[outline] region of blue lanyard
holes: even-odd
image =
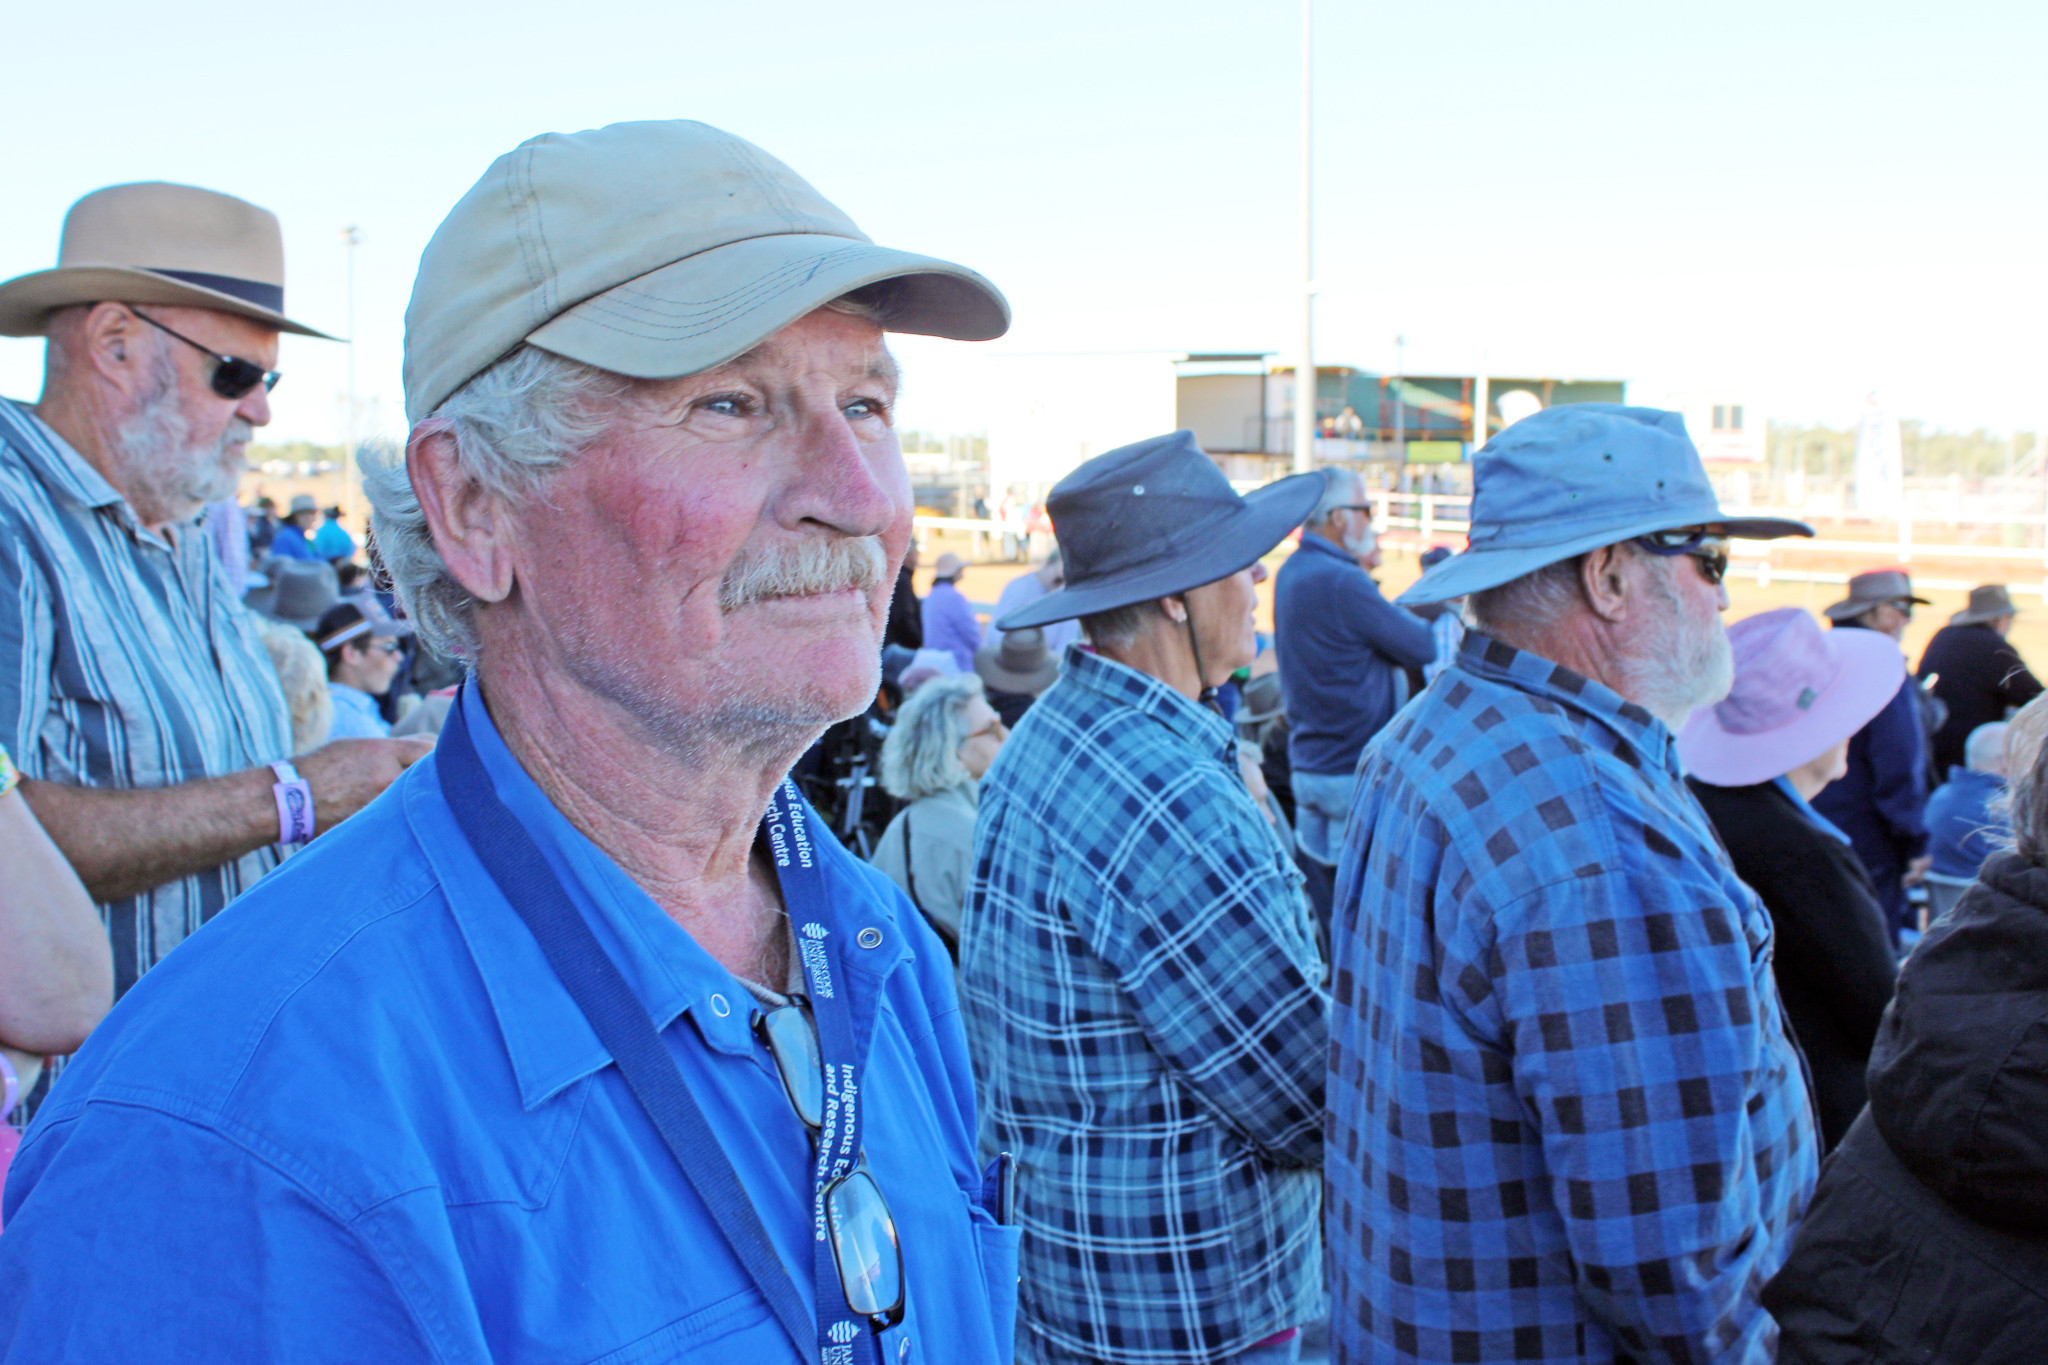
[[[827,1230],[827,1194],[832,1183],[853,1170],[861,1160],[862,1095],[860,1090],[857,1045],[846,997],[836,988],[828,942],[833,932],[827,925],[825,887],[810,829],[810,812],[793,784],[786,777],[771,796],[763,827],[795,938],[817,1029],[824,1074],[823,1116],[815,1145],[813,1227],[819,1358],[827,1365],[878,1360],[877,1337],[849,1309]]]
[[[466,729],[463,695],[457,695],[436,746],[435,763],[444,796],[478,860],[532,933],[557,975],[585,1017],[802,1359],[812,1338],[820,1365],[874,1365],[880,1359],[877,1337],[847,1309],[825,1224],[825,1188],[859,1161],[860,1098],[851,1023],[845,998],[837,992],[827,950],[823,879],[808,833],[809,811],[786,781],[777,792],[764,825],[798,939],[825,1062],[826,1121],[818,1139],[814,1192],[816,1315],[806,1312],[795,1283],[779,1258],[757,1210],[650,1019],[529,835],[499,797]]]

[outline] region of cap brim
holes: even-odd
[[[1500,548],[1478,547],[1456,554],[1429,569],[1395,600],[1399,605],[1421,605],[1445,601],[1501,585],[1553,563],[1605,546],[1668,528],[1659,522],[1654,524],[1604,528],[1555,545]],[[1784,519],[1711,519],[1704,524],[1721,525],[1730,538],[1756,540],[1815,535],[1811,525]]]
[[[1826,632],[1842,666],[1834,681],[1793,724],[1745,735],[1724,730],[1714,706],[1696,708],[1677,736],[1677,750],[1687,773],[1714,786],[1747,786],[1775,779],[1809,762],[1861,729],[1891,700],[1906,677],[1904,656],[1890,638],[1870,631]]]
[[[50,313],[65,307],[102,302],[198,307],[245,317],[280,331],[327,340],[341,340],[272,311],[221,291],[172,279],[144,269],[115,266],[72,266],[31,273],[0,284],[0,336],[42,336]]]
[[[793,234],[755,238],[724,245],[672,263],[614,287],[558,314],[525,339],[535,347],[605,370],[637,378],[666,379],[697,373],[737,358],[782,328],[830,301],[865,286],[891,282],[882,310],[885,330],[969,341],[991,340],[1007,332],[1011,313],[1001,293],[979,273],[942,261],[833,235]]]
[[[1006,631],[1077,618],[1184,592],[1244,570],[1265,556],[1305,519],[1322,495],[1327,480],[1321,472],[1289,476],[1243,496],[1247,510],[1219,532],[1191,542],[1185,550],[1140,571],[1099,583],[1069,584],[995,621],[996,628]]]

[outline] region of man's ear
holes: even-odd
[[[407,472],[438,552],[451,575],[478,602],[502,602],[512,594],[515,577],[512,549],[513,524],[503,501],[463,466],[453,430],[444,422],[430,418],[413,428],[406,450]]]
[[[1625,546],[1617,544],[1599,548],[1586,554],[1581,562],[1581,587],[1594,614],[1610,624],[1618,624],[1626,618],[1630,588],[1626,572],[1629,556]]]
[[[66,348],[77,352],[76,363],[123,392],[132,391],[152,376],[155,336],[145,336],[146,324],[123,303],[100,303],[91,306],[74,328],[72,344]]]

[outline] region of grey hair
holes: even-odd
[[[607,426],[604,408],[623,393],[628,382],[623,378],[524,344],[466,382],[414,429],[414,434],[451,433],[462,469],[491,493],[508,501],[533,496],[547,475],[563,466],[592,442]],[[475,602],[447,570],[411,482],[402,451],[386,445],[359,453],[377,552],[393,587],[426,644],[444,655],[474,659],[478,646],[474,622]]]
[[[970,784],[973,780],[957,754],[965,735],[964,715],[971,701],[984,696],[983,680],[975,673],[936,676],[920,684],[904,702],[881,748],[880,781],[885,790],[900,800],[913,801]]]
[[[1983,772],[1996,772],[2003,766],[2008,722],[1998,721],[1979,725],[1970,732],[1965,743],[1965,767],[1971,770]]]
[[[1105,646],[1116,649],[1128,648],[1140,638],[1158,617],[1156,602],[1152,599],[1080,617],[1079,623],[1089,643],[1099,648]]]
[[[1505,641],[1530,629],[1554,623],[1581,600],[1580,578],[1584,555],[1578,555],[1549,564],[1500,585],[1469,594],[1464,607],[1464,618],[1471,627]]]
[[[1992,815],[2003,813],[2009,817],[2014,849],[2035,864],[2048,862],[2048,742],[2048,693],[2027,704],[2007,723],[2006,744],[2008,783],[2006,792],[1992,801],[1990,808]]]
[[[1323,494],[1306,520],[1308,526],[1318,526],[1341,508],[1367,505],[1363,480],[1355,470],[1340,468],[1329,468]]]

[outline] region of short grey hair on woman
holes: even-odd
[[[2036,864],[2048,863],[2048,742],[2048,694],[2029,702],[2008,722],[2005,737],[2008,783],[2006,797],[2016,851]]]
[[[903,703],[881,750],[881,785],[899,800],[913,801],[970,784],[972,780],[957,752],[965,736],[965,714],[971,701],[984,696],[983,682],[976,673],[938,676],[919,685]]]
[[[612,407],[633,382],[623,377],[523,344],[463,384],[415,429],[415,433],[451,432],[462,468],[496,496],[513,501],[535,495],[544,479],[586,449],[607,427]],[[362,451],[363,484],[373,508],[372,525],[378,553],[394,589],[425,643],[446,656],[474,659],[479,645],[473,621],[476,604],[454,579],[433,544],[432,534],[410,481],[402,451],[387,447]],[[832,300],[823,307],[883,325],[888,313],[887,281]]]

